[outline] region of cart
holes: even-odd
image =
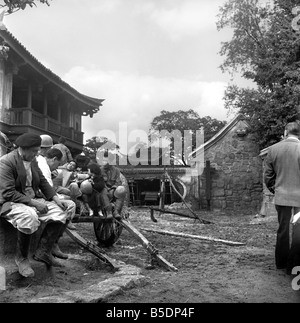
[[[109,247],[116,243],[120,237],[123,229],[124,228],[135,237],[150,254],[151,258],[151,264],[157,264],[170,271],[177,271],[178,269],[165,259],[159,252],[129,221],[129,213],[128,209],[129,203],[129,189],[127,181],[124,175],[121,172],[121,177],[122,185],[126,187],[127,194],[126,195],[124,205],[121,212],[121,219],[119,220],[115,219],[115,218],[107,220],[105,217],[105,209],[100,210],[103,216],[99,216],[99,214],[95,214],[92,216],[85,216],[79,215],[72,220],[73,223],[92,223],[95,235],[98,242],[98,246],[82,237],[75,231],[68,229],[66,229],[67,234],[76,242],[80,245],[85,248],[98,257],[112,268],[118,271],[118,264],[108,256],[106,252],[100,247]],[[111,200],[112,206],[114,209],[114,200]]]
[[[99,245],[106,247],[112,246],[119,239],[123,229],[121,222],[114,219],[106,220],[106,212],[103,208],[100,212],[103,216],[99,216],[99,214],[95,214],[92,216],[84,216],[78,213],[72,221],[74,223],[92,223],[94,232]],[[125,200],[121,215],[123,219],[129,219],[129,212],[127,211],[128,203],[128,199],[126,196]],[[128,185],[125,176],[121,173],[121,179],[122,183],[126,188],[128,193]],[[114,200],[111,200],[112,206],[114,209]]]

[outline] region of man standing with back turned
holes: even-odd
[[[290,250],[289,231],[291,217],[293,212],[296,213],[300,211],[300,143],[299,139],[300,129],[298,122],[291,122],[286,125],[285,130],[286,138],[280,142],[270,147],[266,158],[264,180],[267,187],[272,193],[275,193],[275,198],[274,202],[278,217],[279,226],[277,232],[277,236],[275,250],[275,261],[277,269],[286,269]]]

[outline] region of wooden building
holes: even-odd
[[[7,30],[0,30],[0,130],[7,135],[12,142],[21,134],[28,132],[51,135],[55,144],[60,136],[66,137],[66,144],[70,149],[73,155],[80,153],[83,147],[82,116],[88,116],[92,118],[94,114],[98,112],[104,100],[90,97],[80,93],[43,65]]]

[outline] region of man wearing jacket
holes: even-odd
[[[300,129],[298,122],[291,122],[286,125],[285,130],[286,135],[285,139],[270,147],[265,162],[265,167],[264,180],[267,187],[271,192],[275,194],[274,201],[278,216],[279,226],[277,232],[277,236],[275,250],[275,261],[277,269],[283,269],[287,268],[290,249],[289,235],[290,219],[291,221],[292,212],[296,213],[300,211],[300,143],[299,139]]]
[[[51,252],[53,245],[57,239],[66,221],[67,215],[65,211],[67,205],[60,201],[54,190],[46,180],[38,166],[36,159],[41,143],[41,137],[35,134],[25,133],[17,138],[15,142],[18,148],[0,158],[0,216],[8,221],[18,230],[17,245],[15,259],[20,274],[25,277],[34,277],[34,272],[30,265],[28,257],[30,242],[32,234],[37,231],[42,221],[46,224],[34,256],[37,261],[41,261],[52,267],[54,261]]]

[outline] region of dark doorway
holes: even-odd
[[[130,195],[130,199],[131,205],[136,206],[159,205],[160,195],[161,179],[136,179],[138,180],[133,180],[129,182]],[[174,191],[167,180],[165,183],[165,205],[171,204],[175,202],[180,202],[180,198]],[[174,180],[174,185],[176,186],[177,182]]]

